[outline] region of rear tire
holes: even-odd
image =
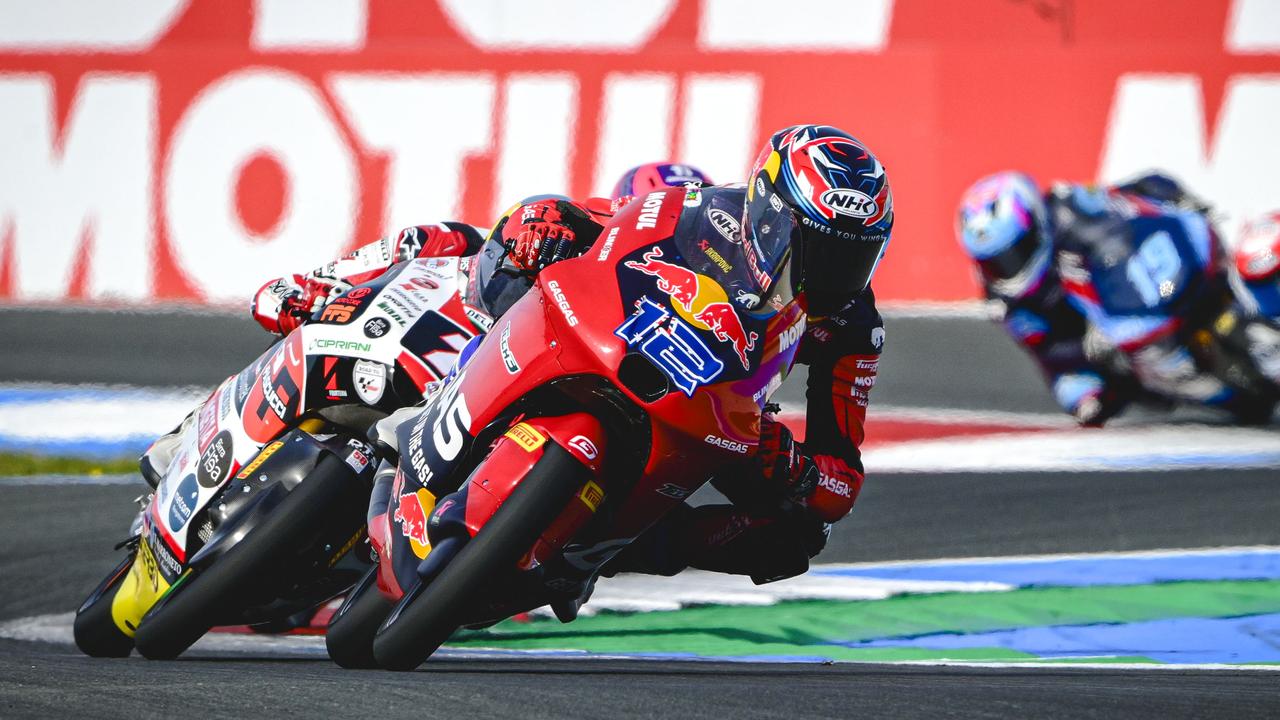
[[[118,628],[112,614],[112,605],[121,585],[136,557],[136,549],[111,572],[87,598],[76,613],[73,631],[75,643],[82,652],[91,657],[118,658],[129,656],[134,647],[134,640]]]
[[[295,487],[267,519],[211,565],[173,590],[145,615],[135,636],[136,649],[148,659],[173,659],[190,647],[213,626],[217,618],[227,616],[227,610],[237,608],[246,590],[260,583],[278,583],[289,571],[288,562],[299,550],[313,543],[322,531],[359,501],[359,483],[348,466],[334,455],[326,455],[312,472]]]
[[[590,471],[557,445],[548,442],[544,455],[480,531],[438,575],[424,587],[419,585],[409,590],[373,639],[373,651],[378,664],[385,669],[404,671],[414,669],[435,652],[461,625],[468,611],[484,601],[488,587],[496,573],[514,566],[540,535],[563,511],[574,495],[587,481]]]
[[[375,564],[354,588],[339,609],[330,620],[326,633],[326,647],[330,659],[343,668],[354,669],[374,669],[378,667],[373,651],[373,639],[378,629],[395,604],[380,592],[375,584],[379,565]]]

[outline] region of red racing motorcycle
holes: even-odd
[[[588,254],[543,269],[531,291],[500,319],[471,356],[419,415],[398,425],[383,451],[399,455],[396,464],[383,463],[369,513],[369,534],[379,559],[335,615],[327,633],[330,656],[342,666],[409,670],[421,664],[460,627],[478,627],[547,604],[567,623],[587,597],[603,565],[716,473],[751,461],[757,451],[761,418],[767,396],[790,371],[806,312],[792,296],[788,267],[792,216],[784,210],[760,224],[770,235],[741,241],[742,188],[655,191],[616,214]]]

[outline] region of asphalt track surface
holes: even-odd
[[[90,660],[67,646],[0,640],[0,717],[303,716],[615,717],[842,717],[866,714],[895,717],[1280,717],[1280,678],[1275,673],[1242,671],[989,668],[839,664],[834,665],[590,660],[440,660],[410,674],[343,671],[319,659],[206,654],[168,662]],[[1105,473],[897,474],[870,478],[853,516],[838,526],[823,561],[859,561],[1056,552],[1280,544],[1275,470]],[[9,347],[0,357],[0,382],[79,382],[172,385],[210,384],[235,371],[266,344],[252,323],[234,316],[156,313],[113,315],[0,310],[0,329]],[[72,610],[114,562],[111,548],[133,515],[130,501],[144,486],[96,485],[30,486],[0,480],[0,620]],[[876,401],[898,405],[1029,411],[1053,410],[1033,370],[996,328],[979,320],[892,318]]]

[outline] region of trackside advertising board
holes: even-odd
[[[1044,179],[1113,180],[1158,165],[1176,174],[1222,209],[1229,228],[1241,215],[1280,206],[1280,4],[1271,0],[965,0],[146,0],[0,1],[0,302],[242,302],[269,276],[308,269],[398,226],[451,219],[487,226],[501,209],[530,193],[605,194],[627,166],[667,158],[698,165],[720,182],[741,181],[761,141],[773,130],[802,121],[834,124],[862,138],[886,164],[896,196],[897,228],[875,283],[880,298],[908,301],[972,299],[976,287],[953,238],[953,213],[961,191],[981,174],[1015,166]]]

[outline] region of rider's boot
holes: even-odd
[[[160,482],[181,445],[182,438],[186,430],[195,421],[199,408],[198,406],[172,431],[157,438],[139,459],[139,469],[143,478],[154,490]]]

